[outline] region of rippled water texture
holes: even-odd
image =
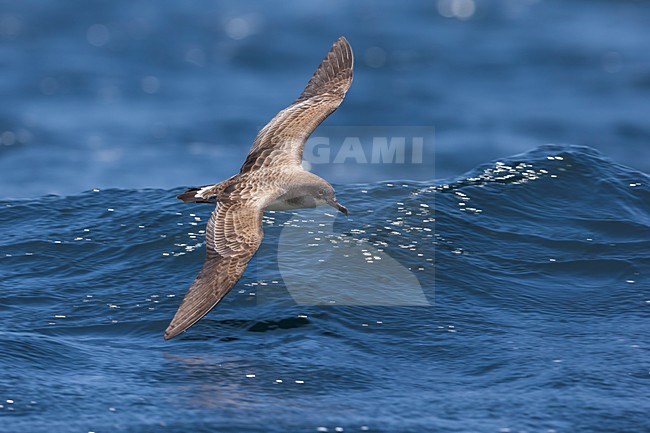
[[[469,0],[316,2],[299,0],[286,3],[197,0],[193,2],[0,0],[0,417],[0,433],[295,432],[572,432],[649,432],[650,202],[650,113],[650,2],[628,0]],[[312,169],[336,185],[337,197],[351,211],[349,219],[325,209],[265,215],[265,240],[240,282],[213,312],[181,337],[165,343],[161,336],[204,259],[204,228],[212,206],[183,204],[174,198],[184,187],[215,182],[237,172],[259,128],[297,96],[332,42],[344,34],[355,49],[355,81],[341,107],[315,132],[325,136],[366,136],[377,127],[390,137],[425,131],[422,163],[332,163],[338,149]],[[551,142],[590,146],[537,146]]]
[[[174,199],[177,190],[101,190],[70,196],[0,202],[0,312],[3,326],[0,335],[0,430],[4,432],[121,432],[360,431],[391,432],[418,431],[639,432],[648,430],[648,346],[650,247],[650,177],[612,162],[589,148],[550,146],[479,167],[454,181],[440,183],[414,182],[337,186],[339,200],[350,208],[351,218],[334,217],[326,211],[266,214],[264,244],[236,287],[212,313],[180,338],[164,343],[162,333],[203,260],[203,230],[211,206],[182,204]],[[330,290],[340,297],[342,286],[353,297],[376,285],[387,266],[374,255],[395,261],[418,281],[426,305],[327,305],[329,273],[338,276]],[[361,258],[345,269],[318,266],[323,253],[344,246]],[[300,284],[319,286],[321,306],[299,301]],[[305,231],[303,248],[285,248],[282,242],[298,242],[288,234]]]
[[[357,127],[364,138],[368,126],[389,126],[397,137],[413,126],[433,127],[436,134],[427,134],[422,164],[332,164],[333,157],[313,166],[318,173],[337,184],[402,179],[423,180],[452,178],[488,161],[526,151],[547,143],[565,143],[589,146],[628,166],[650,173],[650,64],[648,57],[650,2],[635,0],[427,0],[423,1],[363,0],[346,2],[292,1],[284,8],[267,1],[197,0],[186,2],[53,0],[0,1],[0,198],[38,197],[47,194],[71,195],[94,188],[164,188],[208,184],[237,172],[259,128],[298,96],[333,40],[345,34],[355,50],[355,79],[343,104],[323,125]],[[340,143],[333,143],[331,153],[335,155]]]

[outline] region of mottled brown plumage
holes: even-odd
[[[206,258],[202,269],[187,293],[165,333],[166,340],[174,337],[183,332],[203,317],[229,292],[239,279],[261,243],[263,237],[262,218],[264,210],[286,210],[317,206],[327,204],[346,214],[348,210],[336,201],[333,188],[324,180],[301,167],[304,144],[314,129],[340,105],[352,81],[353,75],[353,52],[346,39],[342,36],[335,43],[309,81],[301,95],[288,107],[277,114],[258,134],[247,157],[238,174],[218,184],[189,189],[177,198],[187,202],[216,202],[216,207],[207,225],[206,234]]]

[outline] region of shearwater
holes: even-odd
[[[351,84],[353,76],[353,52],[345,37],[340,37],[334,44],[313,75],[302,93],[291,105],[278,113],[258,134],[239,173],[220,183],[189,189],[177,197],[185,202],[217,203],[206,227],[206,257],[203,266],[165,332],[164,339],[168,340],[185,331],[213,309],[241,277],[248,263],[260,246],[263,237],[262,216],[265,210],[288,210],[328,205],[347,215],[347,209],[336,201],[334,189],[327,181],[305,170],[301,165],[304,144],[316,127],[338,108]]]

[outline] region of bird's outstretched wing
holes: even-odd
[[[218,203],[207,225],[206,232],[206,257],[203,267],[190,288],[165,333],[164,338],[168,340],[183,332],[193,325],[218,304],[221,299],[226,295],[240,278],[250,260],[258,249],[263,237],[262,222],[262,209],[247,200],[222,203]]]
[[[348,42],[344,37],[340,37],[335,43],[311,78],[299,98],[288,107],[280,112],[259,132],[245,161],[239,173],[245,173],[271,163],[274,166],[285,165],[301,165],[305,141],[322,121],[338,108],[351,84],[353,77],[353,52]]]

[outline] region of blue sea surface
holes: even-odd
[[[191,2],[0,0],[0,403],[0,433],[299,432],[644,433],[650,431],[650,101],[650,2],[630,0],[490,0],[277,2],[196,0]],[[338,200],[350,209],[349,219],[325,209],[265,214],[263,244],[237,285],[212,312],[183,335],[166,343],[161,336],[203,262],[205,226],[213,206],[181,203],[174,197],[186,187],[221,181],[237,172],[259,128],[297,97],[330,45],[343,34],[355,50],[355,79],[344,103],[313,135],[336,138],[325,160],[310,167],[335,185]],[[374,135],[424,139],[422,160],[371,162]],[[359,136],[367,153],[336,162],[342,136]]]
[[[650,316],[650,176],[612,162],[591,148],[548,146],[482,166],[452,181],[337,185],[339,200],[350,208],[350,218],[338,217],[329,235],[310,232],[311,246],[278,252],[283,230],[308,226],[303,214],[270,214],[265,220],[265,241],[241,281],[213,312],[175,341],[163,342],[162,335],[190,282],[199,270],[204,254],[201,231],[212,206],[179,204],[173,196],[182,190],[97,190],[66,197],[53,196],[1,202],[0,311],[4,325],[0,335],[0,432],[216,432],[356,431],[389,432],[453,431],[472,432],[642,432],[650,430],[648,323]],[[347,239],[381,250],[415,274],[430,306],[314,306],[296,304],[277,263],[290,261],[315,283],[337,271],[350,292],[364,291],[386,267],[370,260],[350,271],[316,268],[324,247]],[[310,214],[317,223],[332,219],[325,210]]]
[[[0,198],[22,198],[53,194],[71,195],[94,188],[172,188],[205,184],[227,178],[238,170],[259,128],[297,97],[329,47],[341,34],[346,36],[355,51],[355,79],[342,106],[323,126],[391,126],[399,136],[405,126],[433,126],[435,134],[426,138],[424,165],[354,165],[341,172],[327,163],[317,167],[335,183],[402,179],[425,180],[455,177],[485,162],[527,151],[547,143],[587,145],[630,167],[650,173],[650,61],[647,42],[650,38],[650,2],[629,0],[565,0],[311,1],[293,0],[280,7],[271,2],[198,0],[190,2],[51,0],[0,1]],[[474,5],[473,14],[462,19],[448,16],[453,2]]]

